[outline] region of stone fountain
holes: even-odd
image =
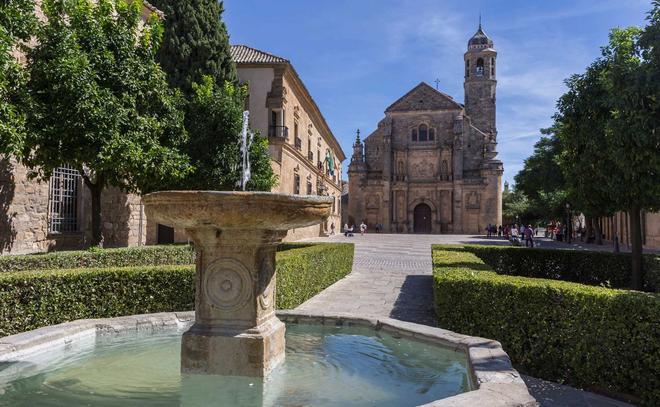
[[[330,215],[332,198],[320,196],[301,196],[256,192],[176,191],[166,191],[144,195],[145,209],[150,220],[184,229],[194,242],[197,256],[196,267],[195,324],[182,336],[181,369],[185,373],[264,377],[285,357],[285,326],[275,315],[275,286],[276,282],[275,261],[276,247],[289,229],[318,224]]]

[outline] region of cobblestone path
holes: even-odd
[[[486,242],[495,243],[499,241],[484,238],[456,235],[416,235],[358,234],[353,237],[347,238],[342,235],[329,238],[315,238],[308,241],[349,242],[355,244],[353,269],[351,274],[297,308],[301,311],[321,310],[336,313],[352,313],[364,316],[375,317],[387,316],[401,320],[436,326],[435,319],[432,307],[432,269],[431,244],[449,244]]]
[[[310,242],[346,242],[355,244],[353,268],[351,274],[301,305],[296,309],[303,312],[310,311],[333,313],[348,313],[369,317],[389,317],[411,322],[437,326],[432,306],[432,267],[431,244],[476,244],[480,243],[504,245],[508,245],[507,240],[465,235],[419,235],[367,234],[362,236],[358,233],[353,237],[347,238],[342,235],[324,238],[309,239]],[[578,389],[522,375],[530,391],[542,407],[632,407],[628,404]],[[540,237],[537,241],[541,247],[565,249],[570,247]]]

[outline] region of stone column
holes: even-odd
[[[283,360],[285,352],[285,326],[275,315],[275,260],[276,246],[287,233],[283,231],[226,229],[209,228],[186,229],[195,243],[197,254],[196,275],[195,324],[183,335],[181,353],[181,369],[183,373],[193,373],[264,377]]]

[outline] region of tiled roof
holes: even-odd
[[[152,12],[156,13],[161,19],[165,17],[164,13],[160,10],[147,1],[146,0],[142,0],[144,1],[142,2],[145,8],[146,8]]]
[[[257,49],[243,45],[231,45],[231,57],[235,63],[262,63],[266,64],[271,63],[290,63],[287,59],[282,58]]]

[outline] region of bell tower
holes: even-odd
[[[465,72],[464,81],[464,102],[466,113],[471,119],[473,125],[486,134],[491,134],[495,138],[497,134],[496,125],[496,63],[497,53],[493,47],[493,42],[483,31],[480,18],[479,26],[477,31],[468,42],[468,48],[464,55]]]

